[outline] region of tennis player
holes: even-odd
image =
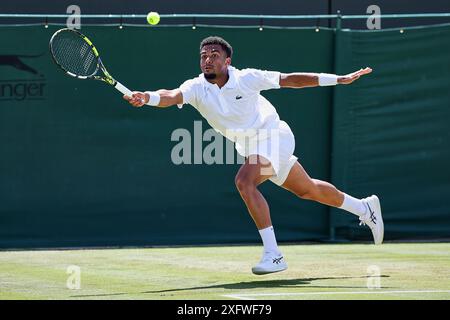
[[[231,64],[233,50],[230,44],[221,37],[207,37],[200,43],[200,67],[202,72],[198,77],[185,81],[178,89],[140,92],[135,90],[131,97],[123,96],[134,108],[146,105],[161,107],[189,104],[196,108],[214,129],[235,143],[236,150],[246,159],[235,177],[235,184],[252,217],[261,236],[264,248],[260,262],[252,268],[252,272],[258,275],[282,271],[288,267],[277,243],[268,205],[257,186],[268,180],[290,191],[299,197],[342,209],[358,216],[362,225],[367,225],[371,230],[375,244],[382,244],[384,231],[380,202],[376,195],[361,199],[355,198],[339,190],[330,183],[311,178],[293,154],[295,146],[294,136],[288,124],[281,120],[272,104],[259,93],[264,90],[283,88],[299,88],[348,84],[373,71],[367,68],[342,76],[320,73],[284,73],[254,69],[236,69]]]

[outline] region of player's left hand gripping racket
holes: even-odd
[[[119,91],[125,95],[131,96],[132,92],[127,88],[117,81],[108,73],[101,60],[97,50],[88,38],[76,30],[66,28],[58,30],[54,33],[50,40],[50,49],[54,62],[64,71],[69,75],[81,79],[93,79],[103,81],[113,86]]]

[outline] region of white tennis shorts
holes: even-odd
[[[260,129],[257,135],[251,138],[245,139],[245,144],[242,140],[236,143],[236,149],[241,156],[246,157],[257,154],[269,160],[275,173],[269,180],[276,184],[281,186],[287,178],[292,167],[298,159],[293,153],[295,148],[295,138],[290,128],[286,122],[280,120],[278,127],[270,130]],[[261,169],[263,175],[274,174],[269,165],[266,169],[268,173],[264,173],[265,167]]]

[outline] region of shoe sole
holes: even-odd
[[[285,268],[277,270],[270,271],[266,270],[263,270],[252,268],[252,273],[256,275],[263,275],[273,273],[279,272],[283,271],[287,269],[287,265]]]
[[[377,240],[379,241],[375,241],[375,237],[374,240],[375,244],[378,245],[382,244],[384,237],[384,223],[383,221],[381,207],[379,199],[376,195],[374,195],[372,196],[376,199],[375,204],[376,208],[376,212],[379,212],[380,222],[381,222],[380,225],[381,235],[380,239]]]

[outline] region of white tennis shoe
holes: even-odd
[[[380,201],[376,195],[371,196],[363,199],[362,200],[367,209],[366,214],[360,217],[360,225],[366,225],[371,229],[373,236],[375,245],[381,244],[383,242],[384,232],[384,225],[381,210]]]
[[[256,275],[262,275],[277,272],[283,271],[287,269],[287,265],[285,261],[283,256],[281,254],[277,254],[265,252],[261,260],[257,265],[252,268],[252,272]]]

